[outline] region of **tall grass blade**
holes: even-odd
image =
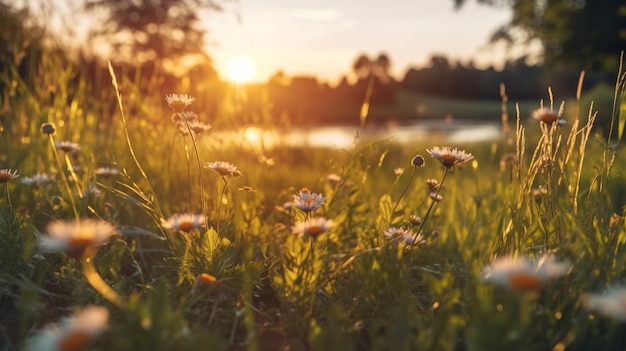
[[[114,88],[122,120],[125,137],[126,142],[130,153],[135,164],[140,173],[146,182],[150,190],[152,197],[154,205],[154,209],[156,213],[159,217],[162,217],[162,213],[159,206],[154,190],[149,180],[147,175],[137,157],[134,150],[130,137],[128,130],[127,122],[125,114],[122,100],[122,96],[119,89],[119,86],[114,70],[110,61],[108,61],[108,67],[112,80],[112,84]],[[157,223],[158,225],[161,223]]]

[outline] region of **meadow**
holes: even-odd
[[[357,135],[351,149],[268,147],[217,137],[237,109],[215,117],[194,109],[204,97],[188,95],[184,83],[175,91],[141,91],[132,79],[122,78],[111,64],[109,77],[101,77],[100,95],[87,93],[90,82],[73,71],[44,61],[37,88],[30,88],[12,71],[4,72],[2,132],[0,159],[0,350],[626,350],[625,227],[626,163],[621,145],[626,114],[623,99],[625,72],[618,70],[613,111],[599,111],[581,101],[537,101],[533,117],[514,109],[505,110],[500,140],[460,145],[431,145],[427,139],[401,144],[392,140],[360,140]],[[593,125],[598,115],[610,116],[612,129],[599,131]]]

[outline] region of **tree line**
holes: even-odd
[[[504,85],[508,98],[512,101],[530,100],[539,101],[548,97],[548,87],[562,99],[575,98],[581,71],[573,69],[543,65],[529,65],[522,59],[507,62],[502,69],[498,70],[492,67],[484,69],[477,68],[470,64],[451,63],[445,56],[437,55],[432,56],[430,64],[425,67],[408,69],[402,79],[396,80],[388,74],[391,63],[389,55],[382,53],[376,58],[369,58],[364,54],[359,55],[352,66],[356,80],[352,81],[345,75],[335,87],[310,76],[286,77],[281,71],[271,77],[267,85],[274,119],[284,116],[298,124],[354,122],[364,101],[371,105],[389,110],[389,117],[401,119],[416,118],[416,112],[392,108],[400,103],[398,96],[412,93],[448,98],[452,100],[482,100],[501,101],[501,86]],[[587,92],[600,83],[611,84],[615,78],[598,71],[585,72],[584,82],[582,91]],[[315,120],[311,121],[310,116],[315,116]]]

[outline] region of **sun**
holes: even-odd
[[[231,81],[235,83],[246,83],[251,82],[254,77],[256,73],[255,63],[249,58],[245,56],[232,56],[227,62],[226,68],[226,72],[227,78]]]

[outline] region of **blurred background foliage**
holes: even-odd
[[[387,75],[394,59],[383,49],[375,58],[363,53],[355,53],[352,75],[342,77],[334,87],[311,76],[287,76],[279,70],[266,83],[245,85],[245,94],[237,95],[214,69],[206,44],[211,35],[199,23],[200,16],[214,16],[224,10],[224,5],[237,0],[148,0],[126,1],[98,0],[94,1],[74,0],[62,2],[63,9],[49,2],[34,0],[17,2],[2,0],[0,4],[2,47],[0,54],[0,69],[7,72],[14,63],[20,68],[12,74],[34,89],[43,89],[37,77],[47,73],[41,69],[45,60],[53,56],[60,66],[68,67],[77,85],[83,76],[96,94],[108,83],[105,64],[107,59],[121,69],[120,75],[131,79],[140,91],[168,93],[178,89],[202,98],[200,109],[210,115],[219,115],[221,102],[234,96],[246,96],[240,102],[242,124],[264,121],[257,115],[267,112],[273,124],[351,124],[355,122],[372,76],[374,85],[370,99],[372,123],[400,122],[422,118],[442,118],[446,116],[415,107],[422,103],[432,103],[430,96],[444,97],[453,100],[484,100],[493,102],[493,115],[470,111],[465,115],[450,113],[456,118],[499,119],[500,85],[505,84],[510,102],[519,102],[546,98],[547,87],[551,87],[557,99],[574,98],[581,69],[586,71],[583,92],[595,89],[590,95],[598,96],[614,85],[620,50],[626,47],[626,6],[610,0],[588,1],[513,1],[477,0],[491,6],[510,6],[513,10],[512,21],[493,33],[492,42],[505,41],[510,45],[525,48],[522,55],[508,60],[503,69],[480,69],[469,63],[454,62],[445,56],[433,54],[427,66],[409,68],[401,80]],[[461,12],[464,0],[455,0]],[[3,86],[15,83],[4,81]]]

